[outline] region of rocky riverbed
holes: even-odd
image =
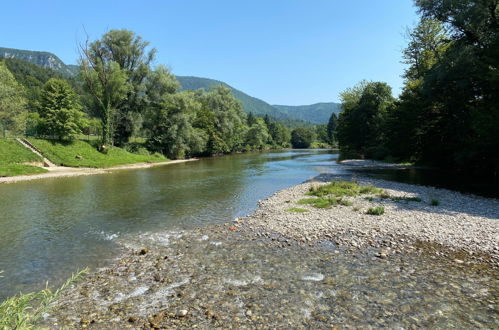
[[[395,247],[399,246],[404,247],[407,243],[422,242],[435,243],[454,250],[490,257],[494,262],[499,262],[499,200],[480,197],[442,189],[367,178],[355,178],[360,185],[372,185],[383,190],[383,194],[353,196],[342,198],[352,204],[348,206],[340,205],[334,207],[321,209],[306,205],[298,205],[299,200],[306,198],[310,187],[323,185],[332,180],[340,180],[344,178],[326,174],[319,176],[315,180],[280,191],[269,198],[259,203],[259,208],[253,215],[241,220],[251,227],[265,231],[271,231],[304,242],[315,242],[325,240],[333,241],[338,244],[355,247],[388,245]],[[365,214],[370,207],[384,207],[384,214],[378,216]],[[303,213],[290,211],[294,206],[304,209]]]
[[[281,191],[262,202],[255,214],[228,224],[174,232],[152,233],[120,238],[124,253],[110,267],[98,270],[70,289],[44,318],[40,325],[51,328],[94,328],[98,329],[147,328],[375,328],[379,327],[400,328],[498,328],[499,276],[497,270],[498,201],[470,196],[431,188],[363,179],[361,184],[373,184],[386,190],[392,196],[419,196],[421,202],[386,199],[370,196],[358,196],[349,198],[353,205],[320,209],[299,205],[310,210],[304,214],[287,211],[317,182],[310,182]],[[366,215],[365,210],[372,205],[384,205],[386,214],[379,216]],[[439,206],[430,206],[431,199],[439,198]],[[326,181],[333,178],[322,176],[317,181]]]

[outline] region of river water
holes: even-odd
[[[111,174],[38,180],[0,186],[0,270],[4,271],[0,280],[0,300],[13,294],[43,288],[46,282],[56,284],[79,268],[102,266],[116,254],[117,246],[114,241],[125,234],[188,228],[210,224],[229,222],[235,217],[251,213],[256,207],[258,201],[281,189],[300,183],[321,173],[333,171],[336,166],[337,154],[322,150],[251,153],[204,159],[198,161],[145,169],[117,171]]]
[[[159,234],[158,252],[170,255],[189,253],[187,258],[174,258],[166,274],[174,280],[181,280],[182,299],[175,301],[179,304],[214,308],[219,305],[232,326],[281,326],[284,319],[291,327],[319,328],[332,323],[358,327],[383,326],[404,328],[413,326],[462,327],[496,327],[498,279],[494,271],[459,267],[424,256],[399,257],[387,262],[380,262],[370,254],[365,255],[333,250],[329,246],[296,248],[292,246],[280,249],[243,238],[236,240],[206,235],[194,229],[208,225],[226,223],[255,210],[258,200],[265,199],[278,190],[297,184],[323,173],[332,173],[349,178],[359,174],[424,184],[426,175],[420,172],[356,170],[335,164],[338,154],[324,150],[293,150],[281,152],[253,153],[220,157],[147,169],[125,170],[110,174],[40,180],[0,186],[0,270],[4,271],[0,280],[0,300],[15,293],[42,289],[47,281],[54,287],[76,270],[87,266],[94,269],[108,264],[118,253],[120,244],[135,246],[150,245]],[[151,272],[138,263],[133,281],[111,288],[105,282],[101,286],[107,293],[95,291],[96,297],[119,297],[112,301],[95,299],[86,308],[96,308],[119,302],[122,309],[130,308],[130,313],[146,303],[133,295],[138,290],[162,293],[163,287],[150,283]],[[163,247],[165,232],[180,232]],[[248,307],[263,316],[261,320],[247,315]],[[115,290],[130,290],[128,297],[124,292],[108,292]]]

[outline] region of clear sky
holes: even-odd
[[[320,102],[339,101],[339,93],[363,79],[388,82],[393,88],[396,96],[400,90],[404,66],[401,62],[401,51],[406,46],[405,31],[417,22],[417,15],[412,0],[179,0],[109,1],[105,0],[67,1],[16,0],[3,2],[0,7],[2,12],[0,23],[0,46],[53,52],[68,64],[75,64],[78,57],[77,44],[85,41],[87,33],[90,40],[97,39],[108,30],[125,28],[136,32],[158,50],[156,63],[169,65],[174,74],[199,76],[221,80],[238,89],[273,104],[298,105]]]

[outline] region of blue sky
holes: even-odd
[[[126,28],[140,35],[158,50],[156,63],[169,65],[174,74],[199,76],[221,80],[249,94],[273,104],[299,105],[320,102],[339,101],[339,93],[363,79],[388,82],[393,88],[396,96],[400,90],[404,66],[401,62],[401,52],[407,43],[404,36],[407,27],[414,26],[418,19],[412,0],[305,0],[299,1],[261,0],[202,0],[82,1],[28,1],[19,0],[1,3],[2,17],[0,21],[0,46],[13,48],[50,51],[69,64],[76,63],[78,57],[77,44],[85,41],[87,33],[90,40],[97,39],[108,30]]]

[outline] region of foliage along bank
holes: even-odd
[[[415,0],[420,16],[420,22],[408,35],[408,45],[403,52],[404,61],[408,66],[404,74],[405,84],[400,97],[396,100],[391,94],[391,88],[384,82],[363,82],[341,93],[342,111],[339,116],[336,135],[342,152],[349,157],[355,156],[400,161],[407,161],[434,166],[457,172],[497,179],[499,173],[499,4],[493,0],[464,1],[460,0]]]
[[[99,39],[81,46],[80,71],[77,77],[69,79],[53,71],[22,61],[11,59],[0,60],[0,89],[2,104],[0,108],[0,124],[5,132],[70,142],[83,134],[100,136],[99,151],[106,153],[110,146],[123,147],[132,151],[137,147],[130,142],[132,137],[144,137],[146,148],[152,153],[159,152],[172,159],[211,155],[294,146],[302,148],[311,146],[314,141],[325,143],[329,142],[324,126],[294,129],[292,140],[291,128],[276,120],[267,116],[263,118],[244,113],[241,104],[226,86],[220,85],[209,90],[180,91],[178,82],[173,74],[164,66],[151,67],[157,51],[148,48],[150,44],[130,30],[110,30]]]

